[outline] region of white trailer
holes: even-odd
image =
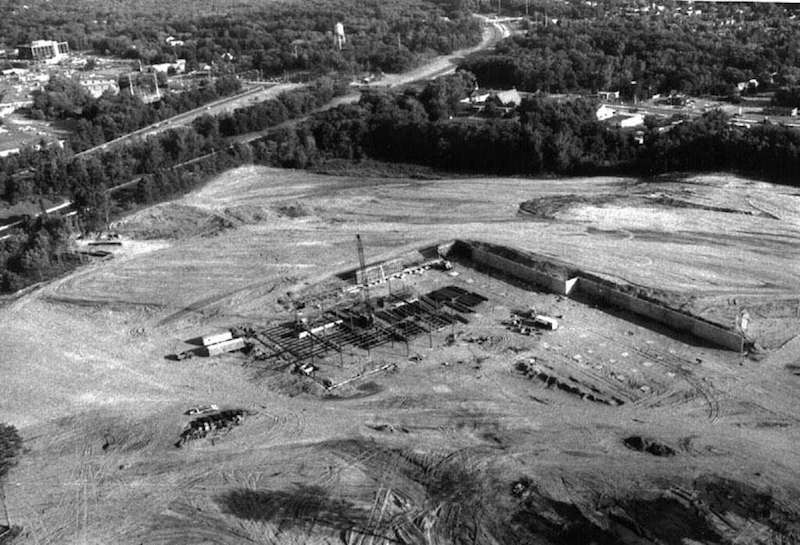
[[[209,356],[221,355],[221,354],[238,350],[245,348],[245,340],[240,337],[213,344],[206,347]]]
[[[219,343],[227,341],[233,339],[232,331],[226,330],[226,331],[218,333],[207,335],[202,337],[202,342],[204,346],[208,346]]]

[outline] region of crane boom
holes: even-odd
[[[356,234],[357,250],[358,252],[359,264],[362,277],[361,279],[362,283],[362,298],[371,317],[372,314],[372,308],[370,303],[369,290],[369,284],[367,276],[367,271],[363,245],[360,234]]]

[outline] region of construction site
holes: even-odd
[[[287,293],[287,313],[266,324],[239,323],[224,331],[197,338],[200,348],[190,348],[171,357],[180,362],[196,355],[211,357],[233,352],[245,352],[248,366],[263,373],[291,371],[316,384],[329,397],[342,386],[364,380],[370,375],[396,369],[399,360],[421,361],[423,352],[463,342],[496,343],[520,336],[539,338],[559,328],[559,319],[538,312],[535,305],[521,303],[532,295],[508,298],[513,287],[544,294],[570,297],[574,302],[625,314],[646,327],[692,342],[740,353],[754,346],[746,337],[747,320],[728,326],[717,324],[636,293],[630,286],[621,286],[583,273],[567,264],[510,248],[474,241],[457,240],[422,248],[388,260],[367,264],[360,235],[356,234],[359,268],[340,272],[297,293]],[[518,368],[535,379],[593,401],[615,405],[676,393],[649,376],[648,369],[638,369],[612,359],[613,366],[588,364],[578,352],[566,369],[543,360],[518,358]],[[671,372],[685,377],[692,362],[673,353],[663,354],[648,347],[630,346],[631,353],[651,359]],[[705,397],[710,415],[718,411],[712,396],[690,381],[689,390],[679,395]],[[482,333],[500,326],[517,335],[471,335],[474,326]],[[610,340],[601,330],[583,326],[597,341]],[[470,290],[481,277],[480,285],[490,296]]]
[[[24,373],[6,364],[1,369],[15,394],[0,401],[3,411],[22,429],[27,451],[5,484],[5,506],[18,543],[518,544],[800,544],[798,379],[797,254],[784,240],[799,236],[791,198],[782,188],[740,179],[704,177],[636,183],[626,179],[470,180],[353,179],[255,167],[233,171],[178,201],[143,209],[112,226],[124,243],[105,259],[9,302],[0,311],[10,359],[27,363]]]

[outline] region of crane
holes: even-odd
[[[369,284],[367,276],[367,271],[364,253],[363,243],[360,234],[356,234],[356,238],[359,263],[362,279],[362,299],[365,305],[370,321],[372,321],[373,311],[370,301],[369,290]]]

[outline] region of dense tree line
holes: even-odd
[[[216,132],[222,136],[227,137],[259,131],[306,114],[327,103],[335,97],[347,93],[349,89],[346,81],[333,79],[328,77],[320,77],[305,88],[283,93],[278,100],[267,101],[233,111],[218,117],[205,116],[195,124],[195,128],[205,136]]]
[[[713,111],[691,122],[686,122],[663,134],[651,134],[639,157],[639,167],[642,171],[658,173],[673,171],[736,171],[779,183],[797,186],[800,173],[800,132],[792,128],[767,123],[748,128],[731,125],[729,117],[721,111]]]
[[[69,249],[69,231],[63,219],[57,218],[41,217],[29,222],[23,230],[23,235],[10,237],[0,242],[0,292],[12,292],[20,289],[32,282],[46,280],[72,268],[79,260]]]
[[[267,128],[259,124],[253,125],[236,116],[200,119],[191,127],[166,132],[107,153],[75,158],[65,151],[51,148],[36,152],[31,150],[0,162],[0,177],[6,194],[26,188],[33,195],[66,194],[72,197],[85,230],[101,229],[108,219],[134,206],[161,201],[196,187],[210,176],[231,167],[252,162],[292,168],[306,168],[332,157],[357,161],[366,157],[393,162],[408,162],[461,172],[535,175],[542,173],[597,173],[654,174],[671,171],[735,170],[794,185],[800,173],[800,132],[778,125],[762,125],[749,129],[732,125],[725,114],[715,111],[662,132],[654,127],[645,132],[645,145],[635,144],[629,131],[611,128],[594,119],[595,103],[585,99],[560,100],[536,96],[526,99],[510,116],[494,118],[453,118],[459,94],[474,85],[474,75],[461,72],[431,83],[419,91],[366,93],[358,103],[318,112],[306,123],[285,125],[248,144],[229,145],[224,133],[233,135]],[[0,242],[0,263],[3,267],[0,290],[9,291],[50,276],[71,266],[64,227],[58,219],[41,218],[29,222],[19,234]],[[281,97],[272,115],[262,119],[263,124],[279,125],[288,111],[301,116],[327,101],[337,86],[331,80]],[[129,186],[109,194],[108,188],[137,176]],[[21,167],[30,174],[24,178],[14,175]]]
[[[82,229],[89,231],[103,229],[108,219],[134,206],[149,204],[171,198],[194,188],[210,176],[236,165],[257,162],[301,169],[313,163],[317,155],[314,139],[308,130],[290,128],[278,131],[253,144],[228,144],[226,137],[262,130],[311,112],[347,89],[344,85],[329,78],[321,78],[307,87],[285,93],[275,99],[220,118],[205,115],[189,127],[167,131],[142,141],[135,141],[106,152],[76,158],[69,149],[44,146],[38,151],[29,146],[18,155],[0,159],[0,198],[11,203],[43,196],[51,197],[68,196],[78,211]],[[58,219],[42,217],[26,223],[16,234],[0,242],[0,292],[13,292],[33,282],[53,277],[79,263],[69,248],[67,226]],[[108,190],[127,181],[134,182],[112,193]],[[51,107],[57,108],[61,102],[54,100]]]
[[[102,193],[107,189],[141,175],[148,175],[227,147],[225,138],[266,129],[310,112],[328,102],[335,96],[347,90],[341,83],[324,76],[306,87],[281,94],[276,99],[248,107],[220,117],[205,115],[196,120],[192,126],[163,132],[157,136],[89,156],[74,157],[68,147],[63,149],[53,146],[44,146],[39,150],[24,148],[19,155],[0,158],[0,198],[11,204],[38,196],[55,197],[64,194],[77,201],[86,200],[88,208],[99,208],[88,196]],[[158,200],[174,193],[168,191],[163,195],[156,189],[155,195],[151,190],[151,200]]]
[[[474,79],[469,73],[460,72],[453,76],[432,82],[418,94],[408,92],[400,94],[375,93],[364,95],[358,105],[345,106],[315,115],[310,125],[316,143],[320,150],[332,156],[356,159],[366,156],[388,161],[415,162],[449,170],[507,173],[571,172],[592,167],[606,167],[630,161],[634,151],[630,137],[618,131],[610,131],[594,118],[595,104],[591,101],[582,99],[560,102],[544,98],[534,98],[523,101],[515,118],[506,119],[451,118],[465,89],[471,89]]]
[[[108,221],[134,206],[150,204],[168,199],[193,189],[213,175],[236,166],[255,162],[291,168],[304,168],[314,163],[317,154],[313,137],[306,129],[292,127],[278,130],[251,144],[238,143],[228,146],[213,137],[204,138],[192,129],[168,132],[143,142],[125,146],[124,150],[102,155],[63,161],[58,168],[63,177],[61,184],[71,195],[82,230],[90,232],[105,229]],[[49,279],[70,270],[81,262],[70,247],[70,230],[62,218],[40,216],[28,221],[0,244],[0,293],[14,292],[32,283]],[[133,184],[112,193],[106,191],[112,184],[111,169],[120,169],[138,174]],[[223,149],[214,149],[215,144],[223,145]]]
[[[47,0],[32,0],[24,6],[9,5],[0,21],[0,32],[10,47],[35,39],[49,38],[69,41],[71,49],[93,49],[97,52],[154,63],[186,58],[191,68],[208,63],[227,65],[237,71],[258,69],[267,75],[280,75],[288,71],[307,71],[317,74],[333,70],[346,73],[364,70],[400,71],[412,65],[418,56],[434,52],[446,53],[480,40],[480,26],[461,9],[452,9],[451,1],[407,0],[386,3],[380,0],[315,0],[300,2],[262,2],[243,0],[237,3],[183,0],[168,3],[144,0],[133,3],[105,2],[101,5],[89,0],[53,4]],[[344,22],[348,42],[342,52],[334,47],[332,33],[336,21]],[[165,41],[169,35],[179,39],[182,44],[172,45]]]
[[[2,479],[15,462],[15,459],[21,449],[22,444],[22,440],[15,427],[4,423],[0,423],[0,481]]]
[[[793,108],[800,107],[800,86],[793,86],[783,87],[775,91],[772,100],[773,105],[781,107]]]
[[[788,127],[764,124],[749,129],[732,125],[727,115],[719,111],[712,111],[695,120],[683,122],[667,131],[651,126],[644,135],[645,145],[635,144],[630,131],[613,128],[595,120],[595,103],[586,99],[559,100],[539,96],[524,100],[513,117],[500,119],[450,118],[453,100],[447,98],[450,90],[467,88],[472,80],[469,74],[460,73],[430,84],[419,93],[376,93],[365,95],[358,104],[343,106],[317,114],[309,123],[318,155],[356,160],[366,157],[389,161],[418,163],[443,169],[479,173],[520,174],[556,173],[560,174],[608,172],[648,174],[677,171],[733,170],[796,186],[800,167],[800,132]]]
[[[223,76],[214,81],[202,80],[196,88],[180,93],[165,92],[161,100],[147,105],[138,97],[125,92],[114,95],[106,92],[96,99],[75,80],[63,77],[52,77],[42,90],[35,92],[31,113],[32,117],[74,122],[74,129],[69,138],[70,147],[77,152],[113,139],[146,126],[198,107],[213,100],[236,93],[241,89],[241,84],[234,76]]]
[[[794,20],[782,19],[767,27],[757,23],[741,26],[720,27],[682,19],[609,17],[602,19],[567,20],[562,24],[536,27],[523,36],[512,37],[501,42],[494,51],[476,54],[463,61],[461,67],[474,73],[484,87],[512,87],[532,91],[540,90],[552,93],[579,91],[618,90],[629,96],[676,91],[697,95],[702,94],[730,95],[737,92],[736,84],[755,78],[761,82],[761,89],[772,84],[794,84],[800,81],[800,70],[796,67],[800,48],[800,27]]]

